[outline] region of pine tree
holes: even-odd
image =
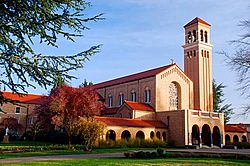
[[[74,76],[69,74],[69,71],[75,70],[84,66],[84,62],[89,59],[89,57],[99,52],[100,45],[93,46],[87,50],[84,50],[75,54],[64,56],[57,56],[45,55],[41,52],[38,52],[33,49],[35,39],[49,46],[57,47],[58,38],[62,36],[63,37],[70,41],[74,41],[74,37],[81,37],[84,30],[90,29],[85,25],[89,22],[94,22],[102,19],[102,14],[98,14],[91,17],[86,17],[85,9],[89,7],[90,3],[83,0],[62,0],[58,1],[52,0],[48,1],[36,0],[27,0],[23,1],[17,0],[5,0],[0,2],[0,63],[1,73],[0,82],[4,87],[8,87],[11,91],[19,93],[27,93],[27,87],[31,87],[36,88],[34,81],[40,86],[46,88],[49,86],[53,86],[59,74],[62,78],[62,79],[67,81],[75,78]],[[3,101],[0,96],[1,102]]]
[[[213,80],[213,102],[214,112],[224,113],[224,121],[225,123],[229,122],[230,119],[232,114],[233,114],[233,110],[232,106],[231,108],[232,104],[227,104],[223,105],[223,104],[225,100],[223,97],[224,97],[224,93],[223,90],[225,87],[226,86],[221,83],[222,84],[218,84],[214,81],[216,80]]]

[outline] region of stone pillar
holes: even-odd
[[[202,133],[199,133],[200,146],[201,148],[202,146],[202,135],[201,137]]]
[[[212,148],[213,146],[213,135],[214,134],[210,133],[211,146]]]
[[[223,138],[223,134],[220,134],[220,145],[222,149],[223,145],[223,140],[222,142]]]
[[[192,133],[188,133],[188,144],[191,145],[192,145]]]

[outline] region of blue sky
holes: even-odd
[[[235,47],[228,42],[231,40],[236,39],[245,31],[238,26],[240,20],[249,19],[250,2],[246,0],[233,0],[221,1],[211,0],[207,1],[191,0],[109,0],[92,0],[92,7],[87,10],[87,15],[91,15],[99,13],[104,13],[105,20],[95,23],[89,24],[91,30],[85,32],[83,37],[79,38],[75,38],[75,43],[69,42],[62,38],[58,43],[59,48],[52,48],[41,45],[35,45],[34,48],[43,53],[53,55],[68,55],[77,53],[88,48],[92,45],[103,44],[101,51],[98,55],[93,56],[86,64],[84,69],[75,71],[70,73],[80,78],[71,82],[72,86],[78,86],[85,78],[95,83],[164,65],[169,64],[172,58],[183,69],[183,48],[181,47],[184,43],[184,31],[183,26],[194,18],[199,17],[212,24],[211,37],[211,42],[213,46],[213,77],[218,83],[222,83],[227,86],[225,90],[226,103],[232,103],[235,110],[235,114],[231,122],[250,122],[250,117],[239,116],[239,109],[241,105],[247,102],[240,94],[237,90],[238,86],[235,72],[232,72],[225,62],[226,57],[216,52],[223,51],[233,53]],[[48,91],[38,87],[37,89],[29,89],[29,93],[47,94]]]

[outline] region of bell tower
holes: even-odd
[[[187,76],[193,81],[194,89],[194,110],[210,111],[209,112],[213,111],[213,99],[212,76],[212,46],[210,42],[210,29],[211,25],[208,23],[197,17],[191,21],[184,26],[185,30],[185,44],[183,45],[184,51],[184,71]]]

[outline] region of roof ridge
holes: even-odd
[[[211,26],[211,25],[202,19],[198,17],[195,17],[194,19],[189,22],[185,25],[184,24],[184,28],[193,24],[198,23],[198,22],[206,25]]]
[[[127,82],[137,80],[144,78],[150,77],[154,75],[156,75],[156,73],[158,73],[176,64],[175,63],[173,64],[167,65],[155,68],[149,69],[150,70],[145,70],[140,72],[132,73],[134,74],[127,75],[120,77],[109,80],[92,85],[96,88],[96,89],[109,86],[116,85],[118,84]]]

